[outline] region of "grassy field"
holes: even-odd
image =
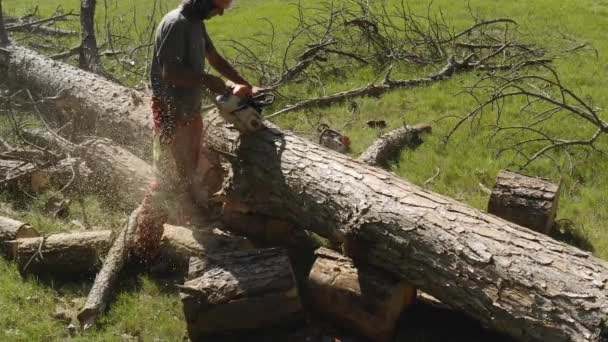
[[[456,122],[442,117],[464,115],[475,105],[470,97],[459,95],[464,87],[475,82],[477,74],[465,74],[425,87],[395,91],[377,99],[368,98],[356,100],[361,112],[358,119],[343,130],[353,141],[353,156],[363,151],[380,133],[366,128],[365,121],[372,119],[385,119],[391,129],[404,123],[427,122],[433,124],[433,134],[416,150],[404,150],[399,161],[392,166],[393,171],[408,180],[434,191],[448,195],[484,210],[489,196],[480,189],[480,183],[491,189],[498,170],[511,167],[513,156],[508,154],[496,155],[497,146],[488,143],[490,131],[483,127],[470,130],[466,124],[446,146],[441,139]],[[520,0],[503,1],[471,0],[469,6],[477,16],[487,18],[508,17],[517,21],[526,41],[554,50],[562,50],[584,43],[593,46],[598,52],[564,53],[553,63],[563,83],[595,106],[603,109],[603,118],[608,118],[605,110],[608,106],[608,42],[605,38],[605,29],[608,25],[608,0],[538,0],[533,2]],[[556,165],[546,160],[531,164],[524,172],[549,178],[562,184],[558,219],[570,223],[563,228],[590,242],[597,257],[608,259],[608,159],[596,153],[585,154],[578,152],[570,163],[565,157],[558,157]],[[12,265],[0,259],[0,340],[58,340],[67,336],[66,324],[51,318],[56,307],[75,305],[84,296],[90,283],[54,284],[32,279],[22,280]],[[136,282],[125,284],[100,327],[75,339],[107,341],[139,336],[145,341],[160,340],[175,341],[184,338],[184,324],[178,298],[171,288],[141,275]],[[295,23],[291,16],[297,12],[292,2],[281,0],[239,0],[236,8],[209,22],[208,27],[216,46],[230,56],[229,40],[243,41],[254,34],[265,32],[268,27],[260,18],[267,18],[273,22],[278,44],[285,43]],[[104,27],[111,26],[113,31],[137,41],[146,41],[149,26],[175,4],[175,0],[145,1],[98,0],[98,29],[100,42],[107,41]],[[305,97],[358,87],[375,79],[378,75],[368,67],[347,74],[328,78],[321,89],[304,89],[288,87],[284,92],[293,91],[294,96]],[[16,16],[28,13],[37,5],[41,15],[48,15],[60,7],[65,11],[78,11],[79,0],[3,0],[5,15]],[[465,1],[435,0],[432,8],[436,11],[440,9],[455,31],[468,27],[472,21]],[[48,232],[59,229],[66,224],[44,218],[34,203],[31,211],[22,208],[15,214]],[[565,117],[546,128],[551,132],[566,137],[588,130],[580,120]],[[324,121],[335,127],[342,127],[349,119],[348,104],[313,111],[322,113]],[[287,113],[276,120],[283,127],[302,132],[309,129],[304,119],[311,111]],[[101,200],[87,196],[93,219],[100,224],[109,216],[114,227],[122,216],[105,210]],[[132,77],[119,68],[113,71],[131,85],[137,85],[144,77]],[[519,123],[515,103],[505,111],[506,120],[514,124]],[[415,10],[425,14],[428,1],[412,0],[410,4]],[[406,68],[399,76],[423,76],[434,69],[409,73]],[[63,41],[66,46],[73,46],[78,38],[70,38]],[[608,139],[604,136],[598,145],[608,148]],[[136,64],[145,63],[142,54],[135,57]],[[78,208],[75,204],[74,216],[68,219],[78,219]],[[64,27],[77,27],[77,23],[66,23]]]

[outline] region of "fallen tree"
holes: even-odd
[[[608,264],[580,250],[477,210],[446,197],[428,192],[389,173],[361,163],[274,128],[252,135],[239,137],[237,133],[227,128],[216,113],[206,116],[207,140],[213,149],[220,151],[231,163],[232,175],[224,189],[225,198],[245,203],[256,213],[286,219],[343,245],[346,252],[357,261],[368,263],[406,279],[422,290],[467,313],[487,326],[525,340],[552,341],[600,341],[607,336],[608,299],[605,290],[608,280]],[[75,84],[70,93],[108,128],[123,122],[120,136],[132,129],[130,142],[138,142],[145,125],[140,114],[141,104],[130,114],[128,95],[115,95],[114,91],[124,89],[91,74],[71,71],[68,67],[31,54],[26,49],[9,48],[9,65],[13,76],[28,81],[29,73],[36,74],[31,81],[43,90],[50,84],[57,90]],[[36,68],[24,68],[24,59],[38,64]],[[93,85],[99,90],[93,97],[85,87]],[[100,129],[98,133],[113,137],[117,133]],[[142,95],[135,93],[134,98],[143,99]],[[44,73],[49,79],[39,78]]]
[[[469,314],[487,326],[525,340],[552,341],[599,341],[607,335],[608,296],[605,291],[608,280],[608,263],[578,249],[477,210],[447,197],[431,193],[382,170],[366,165],[275,128],[254,135],[242,136],[227,128],[215,112],[206,116],[207,140],[211,147],[228,157],[232,167],[231,178],[224,189],[224,196],[247,205],[252,212],[281,217],[313,230],[323,236],[342,243],[346,252],[361,262],[366,262],[400,276],[444,302]]]

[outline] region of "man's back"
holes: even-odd
[[[191,87],[177,87],[162,80],[162,67],[168,64],[174,64],[186,66],[197,73],[202,73],[204,69],[204,62],[205,50],[211,43],[206,33],[204,25],[201,21],[191,20],[184,16],[180,7],[168,13],[161,21],[157,29],[154,47],[154,54],[152,60],[150,76],[153,94],[166,104],[171,112],[178,115],[186,115],[200,112],[200,106],[203,90],[201,86]]]

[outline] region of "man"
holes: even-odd
[[[182,0],[181,6],[165,15],[157,29],[150,77],[153,93],[152,103],[154,132],[154,165],[156,180],[151,186],[143,201],[138,219],[136,242],[132,249],[136,256],[145,259],[153,257],[158,247],[163,230],[163,224],[168,218],[168,208],[178,209],[180,224],[189,224],[193,201],[192,184],[198,163],[202,131],[201,100],[206,90],[220,95],[230,91],[237,96],[250,96],[259,90],[245,80],[216,50],[206,31],[204,21],[223,13],[231,6],[232,0]],[[216,71],[229,80],[225,83],[221,78],[205,73],[204,68],[205,58]]]

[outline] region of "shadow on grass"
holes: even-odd
[[[589,238],[581,228],[577,226],[574,222],[568,219],[562,219],[556,221],[549,235],[553,238],[557,240],[579,248],[586,251],[593,253],[595,251],[594,247]]]

